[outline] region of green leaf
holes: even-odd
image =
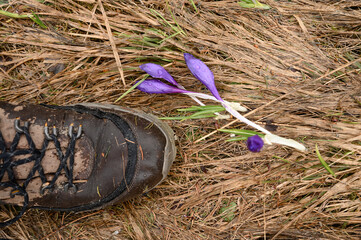
[[[191,119],[198,119],[205,118],[216,117],[216,115],[215,114],[211,112],[212,113],[208,112],[204,111],[205,112],[199,112],[191,115],[185,118],[184,120]]]
[[[197,14],[198,12],[198,10],[193,0],[190,0],[190,2],[196,12]]]
[[[7,11],[1,10],[0,9],[0,14],[6,16],[13,18],[28,18],[32,15],[25,14],[19,15],[21,14],[12,13]]]
[[[145,75],[141,80],[131,87],[117,99],[116,99],[114,103],[116,103],[123,98],[132,91],[139,85],[148,78],[148,76],[150,75],[146,74]]]
[[[243,0],[240,2],[238,2],[239,5],[244,8],[254,8],[263,9],[267,10],[271,8],[269,5],[263,4],[259,2],[257,1],[259,0]]]
[[[281,157],[277,156],[273,156],[273,158],[279,159],[287,163],[290,163],[290,161]]]
[[[334,177],[335,177],[335,173],[333,171],[330,167],[322,157],[318,149],[317,143],[315,146],[316,153],[319,160],[325,169]]]
[[[226,140],[226,142],[241,141],[247,140],[248,138],[249,137],[242,136],[240,137],[234,137]]]
[[[38,15],[33,13],[32,16],[30,16],[31,19],[41,27],[45,29],[48,27],[42,22],[38,16]]]
[[[220,112],[225,110],[225,108],[221,106],[215,105],[208,105],[204,106],[193,106],[188,108],[178,109],[176,110],[179,111],[185,112],[192,111],[206,111],[211,110],[215,112]]]
[[[228,222],[232,221],[235,217],[235,215],[237,208],[237,204],[235,202],[231,202],[229,205],[224,207],[220,208],[219,213],[223,215],[223,219]]]
[[[195,119],[208,118],[212,117],[216,117],[216,115],[212,113],[200,113],[202,114],[196,113],[198,114],[193,114],[189,116],[184,116],[168,117],[163,117],[158,119],[165,120],[179,120],[183,121],[184,120]]]
[[[243,137],[248,137],[256,135],[259,135],[260,137],[264,137],[264,134],[259,133],[255,131],[250,130],[236,129],[218,129],[218,131],[232,134],[239,135]]]
[[[186,116],[178,116],[174,117],[161,117],[158,119],[165,120],[185,120]]]
[[[166,120],[186,120],[191,119],[210,118],[216,117],[218,116],[214,113],[220,112],[225,110],[224,107],[216,105],[209,105],[205,106],[193,106],[188,108],[178,109],[177,110],[177,111],[182,112],[196,112],[191,115],[187,116],[165,117],[159,119]]]
[[[40,19],[37,14],[20,14],[8,12],[9,11],[0,10],[0,14],[6,16],[13,18],[29,18],[39,25],[41,27],[45,29],[48,27],[40,20]]]
[[[218,131],[227,133],[232,134],[238,135],[239,136],[235,137],[225,140],[228,142],[236,141],[240,141],[247,140],[247,138],[255,135],[259,135],[260,137],[264,137],[264,134],[259,133],[255,131],[250,130],[236,129],[218,129]]]
[[[213,105],[209,105],[207,106],[193,106],[188,108],[178,109],[177,110],[177,111],[182,112],[196,112],[191,115],[187,116],[165,117],[159,119],[166,120],[182,120],[195,119],[216,117],[217,115],[214,113],[226,110],[221,106]]]
[[[209,110],[205,110],[197,112],[196,112],[190,116],[196,117],[195,116],[207,115],[211,114],[216,115],[213,113],[217,112],[211,109]]]

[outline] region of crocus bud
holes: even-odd
[[[247,142],[247,146],[250,151],[255,152],[260,152],[264,144],[264,143],[261,137],[257,135],[253,135],[255,136],[248,137]]]
[[[178,93],[189,93],[189,91],[177,88],[178,87],[171,86],[166,84],[159,80],[155,79],[148,79],[137,85],[139,86],[135,87],[141,91],[152,94],[159,94]]]
[[[184,53],[185,63],[186,61],[187,66],[193,75],[206,86],[216,99],[223,101],[219,94],[214,81],[214,76],[212,72],[207,66],[207,65],[200,60],[196,58],[192,55],[188,53]]]
[[[154,78],[158,78],[163,79],[167,81],[176,86],[180,86],[179,85],[167,71],[160,65],[152,63],[147,63],[139,66],[139,68],[147,73]]]

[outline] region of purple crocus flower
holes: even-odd
[[[139,68],[147,73],[154,78],[158,78],[163,79],[178,87],[180,86],[166,70],[160,65],[152,63],[147,63],[139,66]]]
[[[199,59],[195,58],[192,54],[186,53],[184,53],[184,58],[187,65],[187,66],[193,75],[206,86],[216,99],[223,101],[219,94],[214,81],[214,76],[212,72],[207,66],[205,63],[204,63]]]
[[[247,146],[250,151],[255,152],[260,152],[264,144],[264,143],[261,137],[257,135],[253,135],[255,136],[248,137],[247,142]]]

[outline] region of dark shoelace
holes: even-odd
[[[70,140],[65,153],[61,150],[60,142],[57,138],[57,130],[54,126],[51,134],[46,124],[44,128],[44,140],[41,149],[37,149],[29,133],[29,122],[25,122],[24,126],[20,126],[20,120],[16,118],[14,126],[16,133],[9,149],[7,149],[2,133],[0,132],[0,187],[4,189],[11,188],[10,197],[12,198],[16,196],[16,195],[23,196],[24,200],[22,208],[15,217],[7,221],[0,223],[0,228],[5,227],[17,221],[27,210],[29,202],[29,197],[26,188],[37,172],[42,182],[42,186],[39,190],[42,195],[47,191],[52,191],[57,180],[63,170],[68,181],[63,188],[68,191],[76,192],[77,188],[73,182],[74,153],[76,140],[82,135],[82,128],[80,124],[77,133],[73,133],[73,124],[70,125],[68,133]],[[50,182],[47,181],[41,162],[44,156],[50,141],[53,141],[55,146],[59,161],[59,165],[53,177]],[[20,185],[16,180],[13,168],[30,162],[34,162],[34,165],[24,182]],[[28,142],[28,149],[17,149],[20,139],[23,134]],[[27,155],[28,157],[20,159],[14,160],[15,156]],[[2,180],[6,172],[9,180],[5,182]],[[69,167],[67,163],[69,160]]]

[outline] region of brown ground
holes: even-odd
[[[0,15],[0,99],[16,103],[22,102],[64,104],[83,102],[113,102],[133,84],[145,75],[137,68],[141,63],[152,62],[165,65],[174,78],[189,90],[207,92],[203,86],[188,72],[181,53],[188,52],[203,60],[215,74],[217,87],[224,99],[240,102],[250,110],[247,116],[263,125],[268,119],[278,126],[276,134],[304,142],[310,151],[303,153],[280,146],[268,146],[260,153],[251,153],[246,150],[244,142],[226,142],[228,134],[213,131],[217,128],[249,128],[237,121],[208,119],[180,121],[169,121],[177,136],[178,155],[167,180],[145,197],[95,212],[74,214],[36,210],[31,210],[17,223],[0,231],[0,237],[22,239],[361,239],[361,233],[361,80],[360,76],[361,66],[361,2],[357,0],[262,0],[273,8],[269,10],[243,9],[234,1],[171,0],[167,1],[145,0],[140,1],[82,0],[37,1],[33,0],[12,1],[0,0],[0,9],[19,14],[36,13],[48,28],[42,28],[30,19],[15,19]],[[193,105],[192,99],[179,95],[148,95],[134,90],[115,104],[141,109],[163,117],[177,115],[176,109]],[[322,166],[315,152],[316,143],[322,156],[335,173],[335,178]],[[5,220],[12,214],[5,208],[1,211],[0,219]],[[208,134],[206,139],[197,141]]]

